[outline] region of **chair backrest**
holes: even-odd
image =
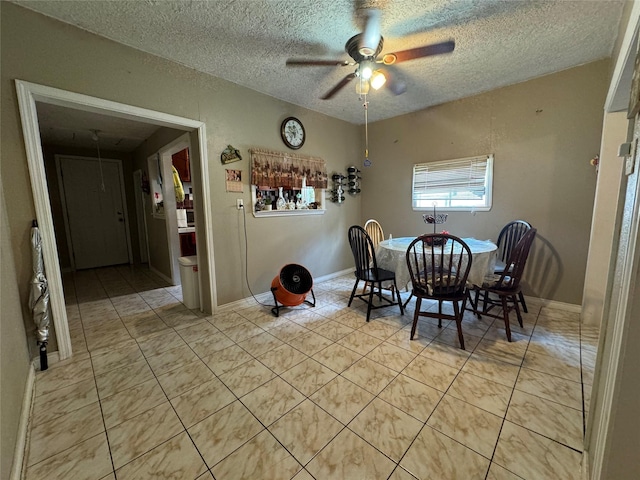
[[[510,256],[507,261],[503,272],[493,288],[506,290],[517,289],[519,286],[532,244],[537,233],[537,229],[531,227],[524,235],[513,249]]]
[[[472,255],[469,246],[458,237],[446,234],[425,234],[413,240],[406,251],[406,260],[412,283],[414,294],[422,296],[445,298],[449,297],[453,298],[464,295],[467,279],[472,263]]]
[[[516,220],[505,225],[499,234],[497,241],[498,250],[497,259],[506,264],[510,256],[512,251],[527,231],[528,231],[532,228],[530,224],[523,220]]]
[[[357,225],[354,225],[349,228],[348,234],[349,242],[354,258],[356,270],[356,275],[358,278],[362,278],[368,270],[377,271],[377,263],[375,255],[375,249],[372,241],[365,229]]]
[[[383,230],[381,226],[377,221],[373,219],[369,219],[364,223],[364,228],[371,239],[374,246],[377,246],[380,242],[384,240],[384,235]]]

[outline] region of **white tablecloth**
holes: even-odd
[[[409,289],[409,285],[411,280],[406,261],[406,252],[409,245],[416,237],[402,237],[382,241],[376,248],[376,256],[378,267],[395,272],[396,276],[396,281],[399,289]],[[472,264],[467,283],[470,284],[482,285],[485,276],[494,272],[497,253],[497,245],[489,240],[479,240],[472,238],[461,238],[470,248],[472,255]]]

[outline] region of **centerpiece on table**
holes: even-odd
[[[440,214],[436,213],[436,205],[434,204],[433,210],[433,214],[423,214],[423,219],[425,223],[429,224],[433,224],[433,234],[437,233],[436,230],[436,225],[445,223],[448,217],[448,214]],[[428,245],[433,246],[433,245],[438,246],[446,244],[446,240],[436,239],[427,238],[425,241]],[[444,230],[440,233],[444,234],[448,234],[450,232]]]

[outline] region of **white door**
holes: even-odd
[[[115,160],[101,160],[90,158],[66,157],[60,156],[59,161],[70,244],[76,270],[129,263],[128,235],[124,207],[124,189],[122,184],[121,163]]]

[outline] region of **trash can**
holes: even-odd
[[[199,276],[198,271],[197,256],[186,256],[184,257],[179,257],[180,271],[183,300],[184,305],[189,309],[200,309],[199,286]]]

